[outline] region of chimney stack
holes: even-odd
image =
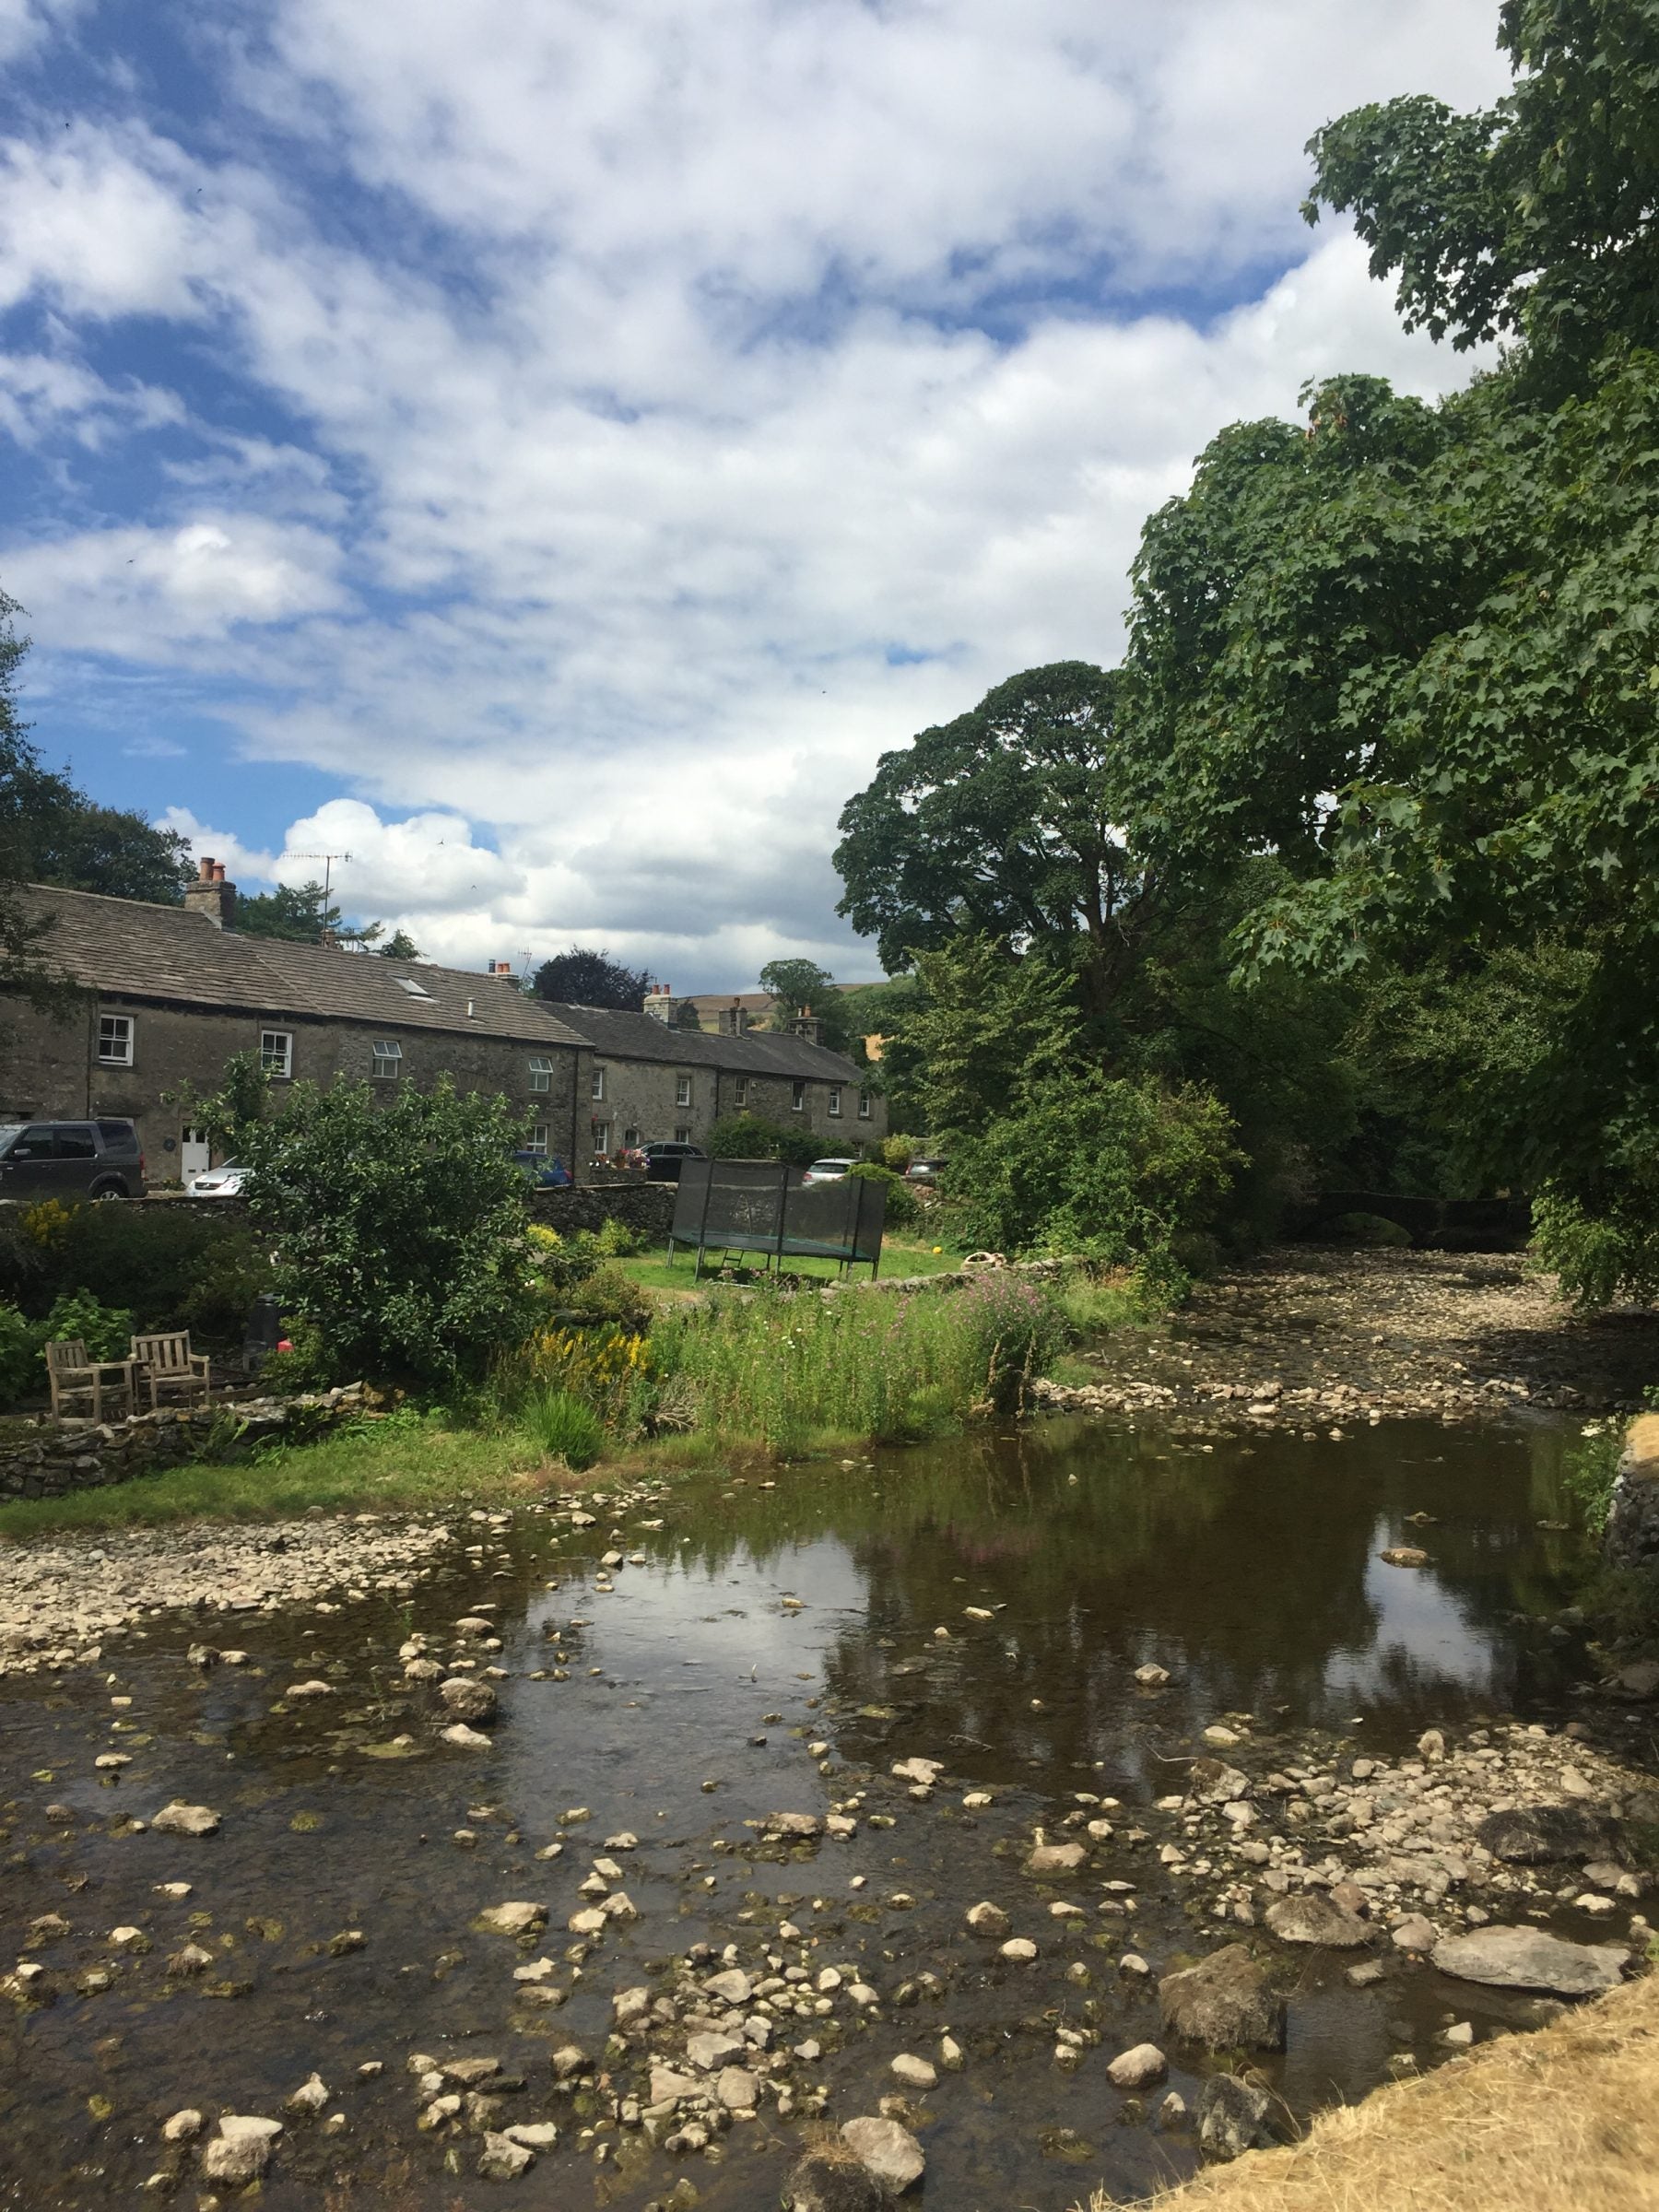
[[[199,860],[197,878],[185,887],[184,906],[219,929],[233,929],[236,916],[236,887],[227,880],[225,865],[209,856]]]
[[[653,985],[644,998],[642,1009],[644,1013],[667,1026],[672,1024],[675,1012],[675,1003],[671,990],[665,985]]]

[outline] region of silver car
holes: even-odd
[[[202,1198],[233,1198],[244,1195],[250,1171],[239,1162],[231,1160],[194,1175],[185,1185],[185,1195]]]

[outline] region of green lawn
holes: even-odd
[[[900,1278],[953,1271],[960,1266],[960,1253],[922,1242],[901,1241],[889,1238],[883,1242],[880,1278]],[[632,1279],[652,1289],[687,1291],[694,1288],[695,1253],[680,1250],[671,1265],[663,1251],[641,1254],[613,1263]],[[789,1272],[827,1280],[835,1280],[839,1272],[833,1261],[799,1258],[787,1263]],[[869,1269],[861,1266],[850,1272],[850,1281],[868,1282]]]

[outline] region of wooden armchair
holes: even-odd
[[[49,1342],[44,1348],[53,1418],[82,1418],[103,1421],[106,1397],[114,1398],[123,1416],[134,1411],[135,1357],[121,1360],[92,1360],[82,1339]],[[65,1401],[85,1398],[89,1406],[88,1413],[70,1415],[65,1409]]]
[[[197,1398],[206,1403],[209,1394],[209,1363],[207,1356],[192,1351],[188,1331],[132,1337],[131,1357],[147,1379],[151,1410],[159,1409],[163,1394],[189,1403]]]

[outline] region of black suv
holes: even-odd
[[[134,1123],[123,1119],[80,1122],[0,1123],[0,1199],[37,1202],[52,1197],[66,1202],[143,1197],[145,1161]]]
[[[647,1180],[663,1182],[678,1182],[683,1166],[688,1159],[700,1160],[709,1157],[699,1146],[682,1141],[659,1141],[647,1144],[641,1151]]]

